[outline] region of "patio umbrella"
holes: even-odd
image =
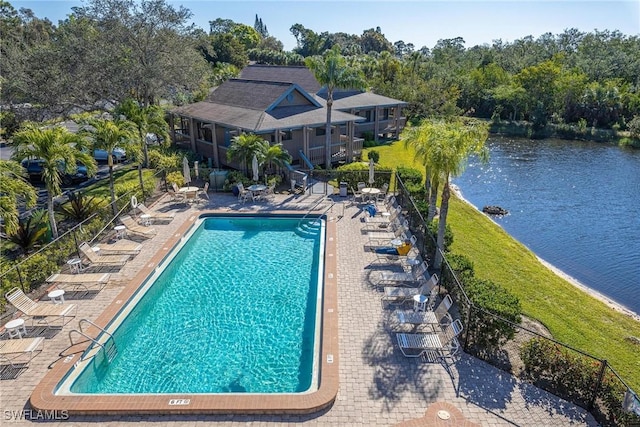
[[[254,155],[252,161],[252,165],[253,179],[254,181],[258,181],[259,179],[259,166],[258,161],[256,155]]]
[[[369,164],[369,181],[368,179],[369,184],[373,184],[374,182],[374,167],[375,167],[373,159],[370,159]]]
[[[199,163],[200,162],[196,161],[194,163],[194,174],[197,180],[199,176],[199,171],[198,166],[199,168]]]
[[[189,184],[191,181],[191,177],[189,165],[188,160],[185,156],[183,159],[183,172],[185,184]]]

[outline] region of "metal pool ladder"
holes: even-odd
[[[103,350],[106,358],[109,363],[117,356],[118,352],[115,341],[112,335],[103,328],[97,325],[93,322],[85,318],[84,318],[79,321],[79,329],[74,329],[68,332],[71,345],[75,345],[72,338],[72,333],[78,334],[86,338]],[[97,339],[90,336],[85,333],[82,327],[83,323],[87,323],[96,328],[109,337],[104,344],[99,342]],[[80,361],[84,361],[92,348],[90,345],[81,356]],[[98,353],[95,353],[90,356],[93,357]]]

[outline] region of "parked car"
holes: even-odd
[[[126,150],[119,148],[115,148],[112,153],[114,163],[118,163],[126,160]],[[93,156],[96,161],[102,161],[106,162],[108,158],[108,154],[106,150],[99,149],[95,149]]]
[[[37,182],[42,181],[43,160],[39,159],[25,159],[20,163],[27,171],[29,175],[29,179],[33,182]],[[62,175],[62,181],[63,185],[71,185],[86,181],[88,177],[87,169],[85,165],[81,163],[77,163],[75,172],[70,174],[64,173]],[[64,164],[60,164],[60,171],[64,170]]]

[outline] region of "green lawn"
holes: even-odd
[[[640,347],[625,338],[632,336],[640,338],[640,323],[608,306],[560,277],[544,266],[530,250],[507,234],[504,230],[475,208],[454,196],[451,200],[448,221],[454,233],[452,252],[464,255],[472,260],[477,277],[491,280],[507,288],[520,299],[524,314],[541,322],[550,330],[555,339],[602,359],[606,359],[633,390],[640,390]],[[380,164],[392,168],[399,165],[411,166],[422,169],[421,164],[413,164],[413,154],[408,152],[402,143],[397,142],[392,145],[372,148],[380,153]]]

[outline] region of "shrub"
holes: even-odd
[[[633,118],[627,125],[631,137],[636,139],[640,139],[640,116],[637,115],[633,117]]]
[[[587,408],[593,396],[602,366],[602,362],[569,349],[550,340],[539,337],[534,337],[527,342],[520,348],[520,356],[524,364],[523,376],[537,386],[582,407]],[[625,411],[622,406],[626,386],[613,374],[608,372],[603,376],[596,401],[596,406],[592,413],[602,425],[632,425],[639,422],[640,418]]]
[[[167,183],[169,183],[169,185],[175,184],[179,187],[181,187],[185,185],[184,177],[181,172],[175,171],[176,172],[171,172],[167,174],[166,179]]]
[[[368,182],[369,176],[369,164],[366,162],[354,162],[340,166],[336,169],[335,178],[337,182],[346,182],[349,188],[356,188],[358,182]],[[389,168],[377,166],[373,186],[376,187],[382,187],[382,185],[389,182],[392,170]]]
[[[370,160],[373,160],[374,163],[378,163],[380,158],[380,155],[378,151],[374,150],[370,150],[367,154],[367,158]]]
[[[463,282],[467,295],[475,307],[470,317],[467,336],[467,345],[471,345],[480,356],[487,357],[498,352],[501,346],[508,340],[513,338],[516,330],[510,323],[518,324],[521,320],[521,308],[518,298],[503,287],[491,281],[468,276],[459,277]],[[497,318],[493,314],[498,316],[512,323],[506,322]]]
[[[422,185],[423,176],[421,171],[416,169],[403,166],[399,166],[396,170],[397,174],[405,185],[406,187],[412,183]]]

